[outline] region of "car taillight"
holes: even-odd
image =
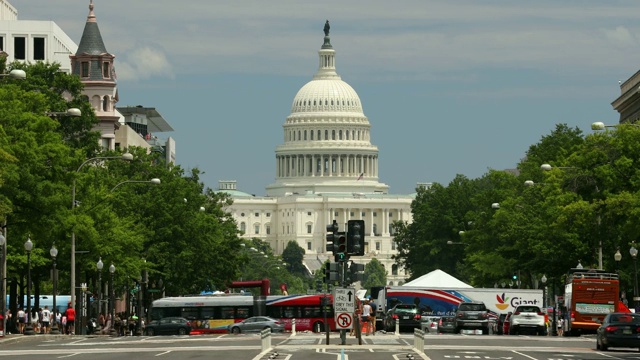
[[[443,323],[442,319],[440,319],[438,323],[440,325],[444,324]]]
[[[414,319],[419,320],[421,319],[421,315],[420,314],[416,314],[414,318]]]
[[[619,328],[616,326],[607,326],[605,329],[606,332],[614,332],[618,330]]]
[[[538,312],[537,315],[542,316],[544,316],[544,313],[542,312]]]
[[[571,321],[574,321],[575,319],[575,313],[573,310],[570,314]]]
[[[398,316],[395,314],[393,314],[392,317],[394,319],[398,319]]]
[[[189,324],[191,323],[187,321],[186,324],[188,326],[192,326]]]
[[[278,325],[281,323],[278,321],[273,322]]]
[[[520,313],[521,312],[517,311],[512,315],[519,315]]]

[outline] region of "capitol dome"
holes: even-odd
[[[350,85],[343,81],[339,77],[336,79],[315,79],[310,81],[299,90],[294,99],[292,104],[291,113],[311,112],[325,112],[329,111],[340,112],[355,112],[362,113],[363,111],[358,94]]]
[[[371,144],[370,124],[364,113],[360,99],[356,91],[336,73],[336,53],[331,44],[328,32],[324,38],[324,43],[318,52],[319,58],[318,69],[312,80],[302,86],[295,96],[291,108],[291,112],[283,125],[284,143],[276,147],[276,183],[267,186],[267,196],[285,196],[289,194],[325,194],[329,193],[386,194],[389,186],[378,181],[378,148]]]

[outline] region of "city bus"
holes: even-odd
[[[285,330],[291,331],[293,318],[296,320],[296,331],[309,331],[320,332],[325,330],[324,314],[322,310],[323,295],[295,295],[257,296],[230,294],[222,295],[207,295],[163,298],[153,301],[150,311],[151,320],[157,320],[167,317],[183,317],[191,322],[192,329],[191,334],[226,333],[229,325],[253,316],[263,315],[278,319],[285,324]],[[334,315],[331,306],[332,300],[331,295],[326,295],[329,303],[326,316],[330,331],[335,329]]]
[[[595,333],[606,315],[619,310],[619,281],[618,274],[607,272],[603,270],[573,268],[568,271],[565,286],[563,317],[563,335],[568,336],[578,336],[585,333]]]

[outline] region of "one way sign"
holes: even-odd
[[[356,293],[355,288],[335,288],[333,296],[334,318],[337,329],[350,329],[352,326],[351,316],[355,313],[355,301]],[[349,319],[347,319],[347,313]]]

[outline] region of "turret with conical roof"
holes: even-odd
[[[95,130],[100,131],[102,135],[100,141],[103,147],[110,150],[115,149],[115,130],[119,127],[119,123],[115,105],[118,100],[114,63],[115,56],[108,53],[100,32],[94,10],[93,0],[90,0],[89,13],[78,49],[75,55],[70,56],[73,75],[79,76],[84,86],[83,92],[89,100],[100,122]]]

